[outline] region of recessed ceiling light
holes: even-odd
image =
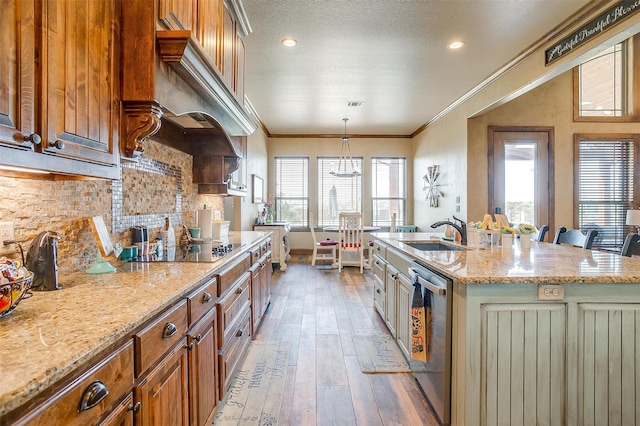
[[[296,40],[292,38],[288,37],[282,40],[282,44],[287,47],[293,47],[297,45],[297,40]]]
[[[466,42],[462,41],[455,41],[448,45],[448,48],[451,49],[458,49],[464,46]]]

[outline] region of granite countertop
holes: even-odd
[[[193,290],[208,277],[228,264],[271,232],[250,231],[230,234],[230,242],[240,242],[244,246],[218,263],[175,263],[161,262],[143,263],[111,262],[117,269],[116,273],[96,275],[82,273],[58,277],[63,290],[46,292],[34,292],[31,298],[23,300],[13,312],[0,320],[0,416],[24,404],[117,342],[131,335],[133,331]]]
[[[429,233],[405,233],[401,234],[383,233],[374,233],[374,237],[379,239],[391,247],[395,248],[412,258],[423,262],[462,284],[497,284],[501,283],[512,284],[524,283],[547,284],[582,283],[640,283],[640,259],[624,257],[616,253],[593,250],[586,250],[570,246],[531,241],[531,249],[521,250],[519,240],[514,244],[512,250],[506,250],[501,247],[482,249],[475,247],[465,247],[461,250],[451,251],[418,251],[402,241],[437,241],[447,244],[454,244],[441,241],[440,236]]]

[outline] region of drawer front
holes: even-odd
[[[250,253],[245,253],[238,259],[228,267],[223,270],[218,276],[218,296],[225,294],[229,289],[229,288],[235,284],[236,280],[250,268],[251,264],[251,257]]]
[[[382,259],[386,259],[387,245],[383,243],[376,239],[374,239],[373,253],[378,256]]]
[[[374,283],[374,289],[373,287],[374,295],[374,307],[378,312],[380,316],[384,319],[386,314],[386,293],[377,280]]]
[[[104,359],[96,364],[69,385],[65,387],[49,399],[40,407],[31,412],[29,416],[17,422],[18,425],[54,425],[58,424],[71,425],[96,425],[105,414],[117,408],[116,404],[132,391],[134,382],[133,361],[134,357],[133,342],[129,339],[126,344],[117,349]],[[84,397],[85,402],[83,406],[82,403]],[[82,411],[78,411],[82,405]]]
[[[227,295],[220,299],[217,307],[220,333],[218,343],[220,349],[226,344],[227,340],[237,332],[238,326],[244,315],[249,311],[250,305],[250,280],[251,274],[248,272],[245,273]]]
[[[374,255],[373,257],[372,268],[374,274],[374,278],[378,279],[381,284],[385,282],[386,268],[386,262],[378,256]],[[384,284],[383,285],[383,290],[385,289]]]
[[[163,314],[134,336],[136,355],[136,377],[138,377],[152,366],[170,349],[185,336],[188,326],[187,300],[182,300]]]
[[[220,400],[224,397],[225,392],[229,385],[236,369],[242,361],[251,340],[250,327],[250,317],[248,311],[238,325],[238,327],[226,346],[219,352]]]
[[[257,246],[251,251],[251,264],[254,265],[258,262],[261,256],[261,247]]]
[[[189,324],[192,325],[201,319],[210,309],[214,307],[217,299],[217,278],[213,278],[202,285],[194,292],[187,297],[187,303],[189,315]]]
[[[392,265],[402,274],[408,277],[409,273],[408,269],[411,265],[412,260],[411,259],[392,249],[388,249],[386,258],[388,263],[387,270],[389,267],[389,265]]]

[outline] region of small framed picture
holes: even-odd
[[[253,190],[252,203],[261,203],[264,201],[263,198],[263,190],[264,190],[263,186],[264,184],[263,179],[258,176],[254,174],[253,175]]]

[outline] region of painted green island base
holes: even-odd
[[[428,240],[431,235],[376,233],[374,239],[375,285],[396,293],[375,301],[375,307],[393,331],[406,355],[407,316],[398,283],[390,283],[388,274],[379,272],[381,268],[392,268],[396,280],[410,280],[405,276],[409,263],[415,259],[453,279],[452,366],[451,425],[631,425],[640,424],[640,272],[640,259],[622,257],[616,254],[543,243],[532,243],[530,250],[522,250],[517,242],[510,250],[502,248],[420,252],[401,242]]]

